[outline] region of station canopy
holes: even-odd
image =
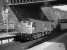
[[[59,5],[67,4],[65,2],[58,0],[57,1],[56,0],[52,1],[48,2],[49,1],[45,2],[39,2],[41,1],[37,2],[39,1],[35,2],[37,1],[33,2],[27,2],[20,4],[19,1],[17,5],[15,1],[15,4],[14,2],[10,2],[14,4],[9,4],[10,7],[16,16],[19,20],[20,22],[22,19],[23,18],[32,18],[40,20],[48,20],[46,16],[45,17],[45,13],[44,15],[41,9],[42,6],[47,7],[52,7],[56,5],[58,6]],[[45,0],[41,0],[43,1]]]

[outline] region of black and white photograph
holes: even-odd
[[[0,50],[67,50],[67,1],[65,0],[0,0]]]

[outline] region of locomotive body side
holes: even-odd
[[[26,33],[26,34],[33,34],[33,33],[37,33],[37,32],[46,32],[46,31],[52,31],[54,29],[52,28],[52,22],[49,22],[49,21],[40,21],[40,20],[30,19],[30,21],[27,21],[24,23],[23,21],[18,25],[18,30],[19,30],[19,32]],[[31,22],[30,22],[31,21]]]

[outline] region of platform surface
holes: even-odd
[[[20,42],[13,42],[6,44],[0,46],[0,50],[23,50],[30,49],[28,47],[33,44],[34,44],[38,41],[42,40],[43,39],[40,39],[32,41],[22,43]],[[60,43],[64,43],[67,49],[67,33],[66,33],[62,35],[53,39],[49,40],[49,42],[55,42]]]

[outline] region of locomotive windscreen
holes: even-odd
[[[47,20],[46,16],[43,14],[40,7],[42,7],[40,6],[44,4],[43,3],[41,4],[32,4],[20,5],[14,5],[10,6],[13,11],[20,22],[22,19],[23,18],[32,18],[40,20]]]

